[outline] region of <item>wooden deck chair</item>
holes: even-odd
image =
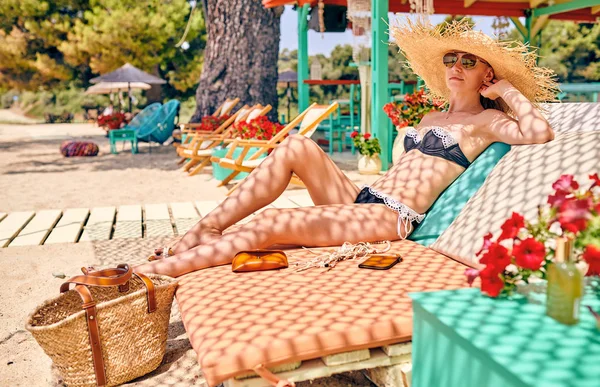
[[[239,140],[241,139],[229,140],[233,144],[225,157],[220,159],[215,157],[211,158],[213,162],[218,162],[220,166],[234,171],[221,182],[220,186],[227,184],[241,172],[252,172],[264,159],[259,157],[271,149],[275,148],[296,125],[300,124],[299,134],[307,137],[311,137],[320,122],[326,118],[336,110],[338,106],[337,101],[329,105],[321,105],[313,104],[288,124],[270,140]],[[236,160],[232,158],[236,147],[245,147]],[[244,160],[249,151],[253,147],[261,148],[246,160]],[[290,183],[303,186],[303,184],[297,176],[293,176]],[[226,195],[231,194],[243,180],[240,180]]]
[[[217,109],[211,116],[218,117],[228,114],[232,111],[235,106],[239,103],[240,99],[238,98],[231,99],[227,98]],[[191,142],[191,137],[189,136],[195,134],[195,128],[199,127],[202,123],[180,123],[179,126],[182,136],[186,135],[185,140],[178,146],[185,146]]]
[[[272,109],[272,105],[263,106],[259,104],[251,108],[247,108],[244,112],[240,113],[233,122],[229,124],[227,128],[218,134],[200,135],[196,135],[197,139],[193,147],[184,151],[181,155],[191,160],[184,166],[184,170],[189,171],[190,177],[202,171],[204,167],[208,165],[214,148],[221,144],[226,140],[230,138],[231,133],[234,129],[234,123],[245,120],[248,122],[258,117],[266,114]]]
[[[244,105],[242,108],[232,115],[217,128],[213,131],[195,131],[191,130],[187,132],[186,141],[179,145],[176,150],[178,155],[182,157],[177,164],[183,164],[189,157],[189,151],[197,148],[200,149],[205,149],[209,144],[202,145],[202,142],[209,136],[221,135],[226,130],[234,123],[240,120],[246,119],[247,115],[250,113],[251,109],[248,105]],[[199,141],[201,144],[199,148],[196,146]],[[212,144],[212,141],[208,142]]]

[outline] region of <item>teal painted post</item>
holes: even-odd
[[[372,48],[371,57],[372,67],[372,93],[371,122],[374,134],[379,140],[382,151],[381,159],[383,165],[382,170],[387,171],[392,159],[389,144],[391,140],[391,134],[388,129],[387,117],[383,109],[388,97],[388,47],[387,43],[388,39],[387,30],[389,5],[388,0],[372,0]]]
[[[303,82],[309,78],[308,53],[308,37],[307,18],[310,5],[306,4],[297,10],[298,14],[298,66],[297,70],[298,84],[298,112],[301,113],[309,106],[309,86]]]
[[[525,44],[530,44],[531,42],[532,17],[531,10],[526,10],[526,22],[525,26],[527,34],[524,38],[525,42]]]
[[[576,10],[595,6],[600,5],[600,0],[573,0],[571,1],[546,7],[533,9],[533,16],[537,17],[543,15],[552,15]]]

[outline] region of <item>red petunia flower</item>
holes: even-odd
[[[354,138],[359,135],[358,131],[353,131],[350,135],[351,138]]]
[[[534,238],[530,237],[517,244],[513,248],[512,253],[515,258],[515,261],[517,265],[525,269],[536,270],[540,269],[545,257],[545,247],[543,243],[538,241]]]
[[[465,273],[464,273],[467,278],[467,281],[470,287],[473,283],[480,273],[480,271],[472,268],[469,268],[465,270]]]
[[[497,243],[492,243],[489,247],[488,251],[484,254],[480,260],[480,263],[485,264],[487,268],[491,268],[488,270],[494,270],[498,273],[502,272],[511,262],[511,256],[510,256],[507,248]]]
[[[576,233],[583,230],[587,227],[588,220],[591,216],[590,209],[592,202],[590,198],[585,199],[574,199],[565,201],[559,208],[558,219],[563,229]]]
[[[502,241],[502,240],[515,238],[518,234],[521,228],[523,228],[525,225],[523,216],[517,213],[513,212],[512,216],[501,226],[502,232],[497,241]]]
[[[489,233],[484,236],[484,240],[483,244],[481,248],[475,255],[478,257],[484,250],[488,250],[492,243],[491,240],[493,236],[493,234],[491,233]]]
[[[364,135],[364,139],[367,140],[371,137],[371,134],[369,133],[365,133]]]
[[[552,207],[557,208],[568,199],[565,197],[570,194],[567,191],[557,190],[554,195],[549,195],[547,201]]]
[[[587,245],[583,253],[583,259],[588,263],[589,267],[586,276],[600,275],[600,246],[591,245]]]
[[[499,273],[491,267],[487,267],[479,273],[481,280],[481,291],[491,297],[497,297],[501,292],[504,287],[504,283],[500,277]]]
[[[593,182],[592,186],[589,188],[592,188],[596,186],[600,186],[600,178],[598,175],[598,173],[596,173],[592,175],[589,175],[589,177]]]
[[[579,188],[579,184],[574,180],[574,176],[572,175],[562,175],[552,186],[553,189],[558,190],[564,191],[571,192],[574,190]]]

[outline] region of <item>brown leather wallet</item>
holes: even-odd
[[[243,272],[260,271],[280,269],[289,267],[286,254],[282,251],[272,250],[254,250],[250,251],[242,251],[236,254],[232,262],[232,272]]]

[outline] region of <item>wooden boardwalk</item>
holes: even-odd
[[[201,219],[219,205],[219,201],[197,201],[162,204],[130,205],[117,207],[108,207],[82,208],[59,210],[24,211],[9,213],[0,212],[0,248],[63,243],[73,243],[114,239],[182,236]],[[281,197],[271,204],[270,208],[293,208],[311,206],[312,202],[308,195]],[[249,222],[255,214],[251,214],[239,223]]]

